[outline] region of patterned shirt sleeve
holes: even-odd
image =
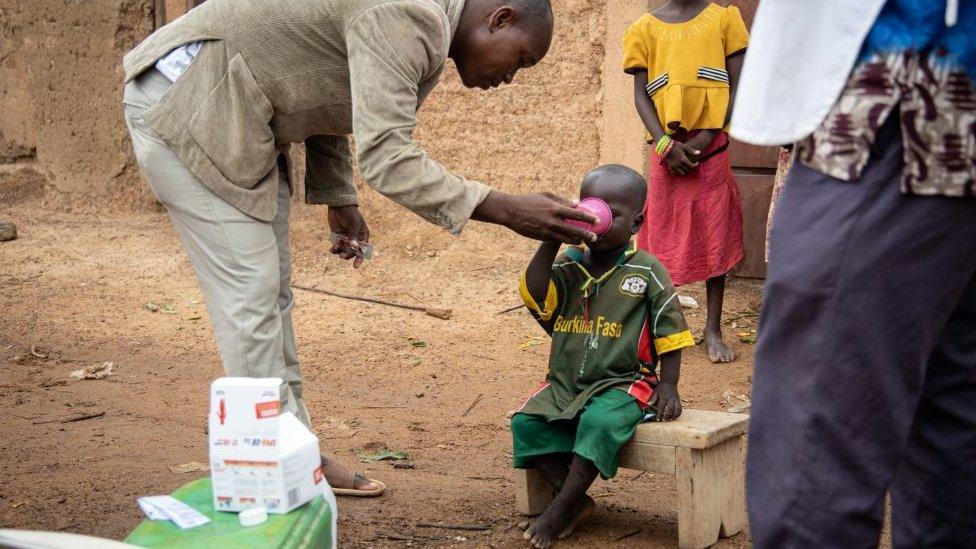
[[[665,268],[658,263],[651,272],[653,277],[647,292],[648,300],[648,313],[650,317],[651,336],[658,356],[687,347],[695,346],[694,338],[689,330],[680,305],[676,291]]]

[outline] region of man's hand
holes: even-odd
[[[583,241],[591,242],[596,240],[596,236],[593,232],[568,224],[565,219],[574,219],[592,223],[597,220],[593,215],[574,208],[576,203],[549,192],[517,196],[491,191],[485,199],[473,212],[472,219],[506,226],[520,235],[537,240],[578,244]]]
[[[331,231],[347,239],[331,246],[330,252],[338,255],[344,260],[355,259],[353,265],[356,269],[363,263],[364,259],[359,249],[359,244],[369,242],[370,234],[368,227],[357,206],[328,207],[328,220]]]
[[[657,414],[660,421],[671,421],[678,418],[682,412],[682,408],[680,398],[675,384],[666,382],[660,382],[655,389],[655,395]]]
[[[670,172],[682,176],[687,175],[698,166],[698,159],[701,153],[699,149],[694,148],[685,143],[674,141],[674,145],[666,161]]]

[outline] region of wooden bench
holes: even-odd
[[[744,485],[744,438],[748,423],[748,415],[686,409],[678,420],[671,422],[656,422],[641,424],[632,440],[621,449],[620,467],[644,471],[672,474],[677,477],[679,503],[678,508],[678,527],[679,547],[683,549],[701,549],[716,543],[720,537],[729,537],[743,530],[746,520]],[[553,496],[553,491],[537,470],[516,470],[516,507],[524,515],[537,515],[543,511]]]

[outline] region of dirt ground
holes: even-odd
[[[397,209],[369,210],[378,257],[359,272],[327,255],[325,210],[296,204],[292,228],[296,283],[402,301],[453,308],[454,318],[446,321],[409,311],[352,302],[296,290],[295,321],[305,379],[305,398],[324,449],[365,470],[355,456],[358,449],[380,446],[408,452],[416,469],[395,469],[389,461],[367,467],[369,475],[387,482],[390,493],[381,499],[340,499],[339,535],[342,547],[455,546],[525,547],[517,527],[506,413],[544,377],[546,359],[543,334],[524,311],[496,314],[519,303],[516,282],[534,246],[493,227],[472,226],[460,239],[437,233]],[[163,212],[71,211],[62,204],[41,201],[10,182],[0,188],[0,218],[17,223],[20,239],[0,244],[0,395],[6,419],[0,424],[0,527],[61,530],[122,539],[142,518],[134,500],[139,496],[167,493],[203,473],[172,474],[170,466],[207,460],[205,431],[208,383],[222,372],[194,275]],[[600,507],[594,517],[558,547],[675,547],[677,538],[675,485],[671,477],[623,470],[617,479],[592,487]],[[688,408],[722,410],[725,390],[750,393],[753,347],[735,336],[754,327],[747,318],[725,328],[740,359],[732,365],[710,365],[701,346],[686,353],[680,390]],[[759,281],[733,280],[726,303],[726,318],[757,310],[761,298]],[[104,361],[114,362],[116,375],[100,381],[75,381],[70,371]],[[485,526],[491,531],[473,532],[418,528],[419,521]],[[66,424],[56,421],[77,414],[102,412],[100,418]],[[699,332],[704,322],[703,310],[688,310],[689,323]],[[719,547],[749,547],[746,534],[720,542]],[[704,301],[703,288],[690,285],[683,292]],[[391,533],[424,540],[408,542],[384,538]],[[143,308],[150,301],[159,305],[157,313]]]

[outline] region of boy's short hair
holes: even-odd
[[[619,164],[607,164],[596,167],[585,175],[582,185],[585,185],[592,177],[600,175],[606,175],[611,176],[622,183],[630,187],[629,192],[633,192],[636,203],[642,204],[646,201],[647,189],[647,184],[643,176],[638,172],[626,166]]]

